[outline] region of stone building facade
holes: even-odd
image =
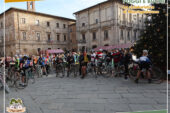
[[[85,9],[79,11],[74,13],[76,17],[76,23],[78,46],[79,52],[83,49],[90,50],[97,47],[113,45],[118,44],[130,43],[134,43],[137,40],[141,30],[144,29],[144,23],[145,15],[141,14],[123,13],[124,10],[123,7],[124,4],[119,0],[109,0],[104,2],[103,2]]]
[[[4,31],[4,23],[5,25],[5,52],[7,56],[13,56],[17,54],[27,54],[34,55],[38,54],[39,51],[43,50],[60,48],[66,50],[64,49],[69,49],[68,45],[69,41],[69,25],[75,23],[75,21],[76,20],[67,18],[36,12],[35,13],[35,9],[31,9],[33,8],[36,7],[32,4],[27,4],[27,6],[32,5],[33,5],[32,8],[29,7],[28,10],[26,10],[15,8],[11,8],[6,11],[5,12],[5,22],[4,19],[4,13],[0,14],[0,51],[1,49],[0,54],[2,57],[3,53],[3,48],[4,44],[3,43],[4,35],[3,29]]]
[[[69,45],[71,46],[69,46],[71,51],[75,51],[75,53],[78,49],[77,41],[76,36],[76,23],[72,23],[74,24],[69,25],[69,38],[70,40]]]

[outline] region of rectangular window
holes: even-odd
[[[130,12],[129,17],[129,21],[132,22],[132,14]]]
[[[64,37],[64,41],[68,40],[67,39],[65,34]]]
[[[73,31],[71,27],[70,30],[71,33]]]
[[[0,43],[3,43],[3,36],[1,36]]]
[[[133,19],[136,20],[136,15],[133,15]]]
[[[108,40],[109,36],[108,35],[108,30],[105,30],[104,33],[104,40]]]
[[[96,19],[96,24],[98,24],[98,19]]]
[[[21,24],[25,24],[26,23],[26,19],[25,18],[21,18]]]
[[[63,26],[64,30],[66,27],[66,25],[64,23]]]
[[[47,27],[50,27],[50,22],[47,22]]]
[[[139,14],[137,14],[137,22],[139,22]]]
[[[121,40],[125,39],[123,37],[123,30],[121,28]]]
[[[3,22],[1,22],[1,28],[3,28]]]
[[[96,39],[96,32],[93,32],[93,41],[97,40]]]
[[[130,40],[130,32],[128,30],[127,39]]]
[[[82,34],[82,40],[85,41],[86,41],[86,39],[85,34]]]
[[[39,20],[36,20],[35,23],[38,27],[39,25]]]
[[[51,34],[49,33],[47,33],[48,42],[52,41],[51,40]]]
[[[37,34],[36,32],[37,40],[40,41],[40,33],[38,32]]]
[[[86,26],[85,25],[85,23],[82,23],[82,27]]]
[[[123,21],[125,21],[126,20],[125,15],[124,13],[123,15]]]
[[[22,32],[23,41],[24,40],[26,40],[26,32]]]
[[[57,34],[57,41],[60,41],[60,36],[61,35]]]
[[[134,31],[134,41],[136,41],[136,31]]]
[[[59,23],[56,23],[56,27],[59,28]]]
[[[40,52],[41,50],[41,48],[38,48],[37,51]]]

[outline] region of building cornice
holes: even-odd
[[[76,20],[74,19],[67,18],[59,16],[57,16],[49,14],[38,12],[30,11],[23,9],[21,9],[12,7],[8,9],[5,11],[5,13],[9,13],[11,11],[21,12],[33,14],[38,15],[49,17],[56,18],[56,19],[60,19],[70,21],[76,22]],[[0,14],[0,17],[4,15],[4,12]]]
[[[117,2],[121,4],[128,5],[130,4],[124,3],[123,4],[123,0],[108,0],[103,2],[102,2],[95,5],[89,7],[81,10],[74,13],[75,15],[84,11],[88,11],[88,10],[101,5],[106,4],[104,3]]]

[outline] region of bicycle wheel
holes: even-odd
[[[32,84],[36,83],[35,82],[35,77],[33,72],[30,72],[31,75],[30,78],[32,80]]]
[[[108,71],[106,67],[104,65],[101,69],[103,70],[101,72],[103,77],[105,78],[108,73]]]
[[[22,81],[22,77],[20,73],[17,77],[16,82],[15,80],[15,84],[16,88],[20,89],[24,89],[25,88],[22,84],[21,86]]]
[[[10,90],[8,85],[6,83],[5,86],[5,91],[6,93],[10,93]]]
[[[14,87],[15,79],[15,72],[13,75],[12,72],[8,74],[11,74],[7,77],[6,82],[7,83],[9,87]]]
[[[130,68],[129,71],[129,75],[132,80],[135,80],[137,75],[137,70],[135,70],[132,68]]]
[[[155,67],[152,67],[152,70],[150,70],[151,77],[152,81],[157,81],[161,80],[163,76],[163,72],[159,69]]]

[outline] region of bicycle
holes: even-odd
[[[149,69],[148,71],[150,72],[152,83],[158,83],[158,84],[162,82],[161,79],[163,75],[163,72],[158,68],[152,65]],[[136,78],[138,72],[140,68],[139,67],[139,63],[133,61],[129,66],[129,74],[130,78],[134,81]],[[143,69],[141,74],[142,74],[141,78],[144,79],[148,78],[146,76],[146,71],[148,70],[144,69]]]
[[[8,93],[10,93],[10,90],[8,85],[5,81],[4,83],[4,71],[2,70],[5,70],[1,68],[0,71],[0,83],[2,88],[5,88],[5,92]]]
[[[67,71],[67,75],[68,77],[72,74],[75,76],[73,77],[77,77],[78,73],[79,65],[78,63],[73,63],[69,65],[68,66]]]
[[[35,78],[33,73],[32,72],[32,68],[30,66],[29,68],[25,70],[25,77],[26,75],[25,82],[27,87],[28,85],[28,83],[30,79],[32,80],[32,84],[36,83],[35,82]]]
[[[96,77],[100,75],[104,76],[102,77],[108,77],[105,75],[107,75],[109,71],[108,70],[107,65],[106,67],[106,62],[104,62],[103,60],[99,62],[97,62],[96,71]]]
[[[65,75],[65,67],[63,63],[58,63],[60,64],[56,64],[56,78],[61,72],[62,76],[60,77],[64,77]]]
[[[35,70],[37,71],[35,71],[38,76],[39,77],[37,78],[42,77],[43,73],[41,67],[42,66],[37,64],[35,67]]]

